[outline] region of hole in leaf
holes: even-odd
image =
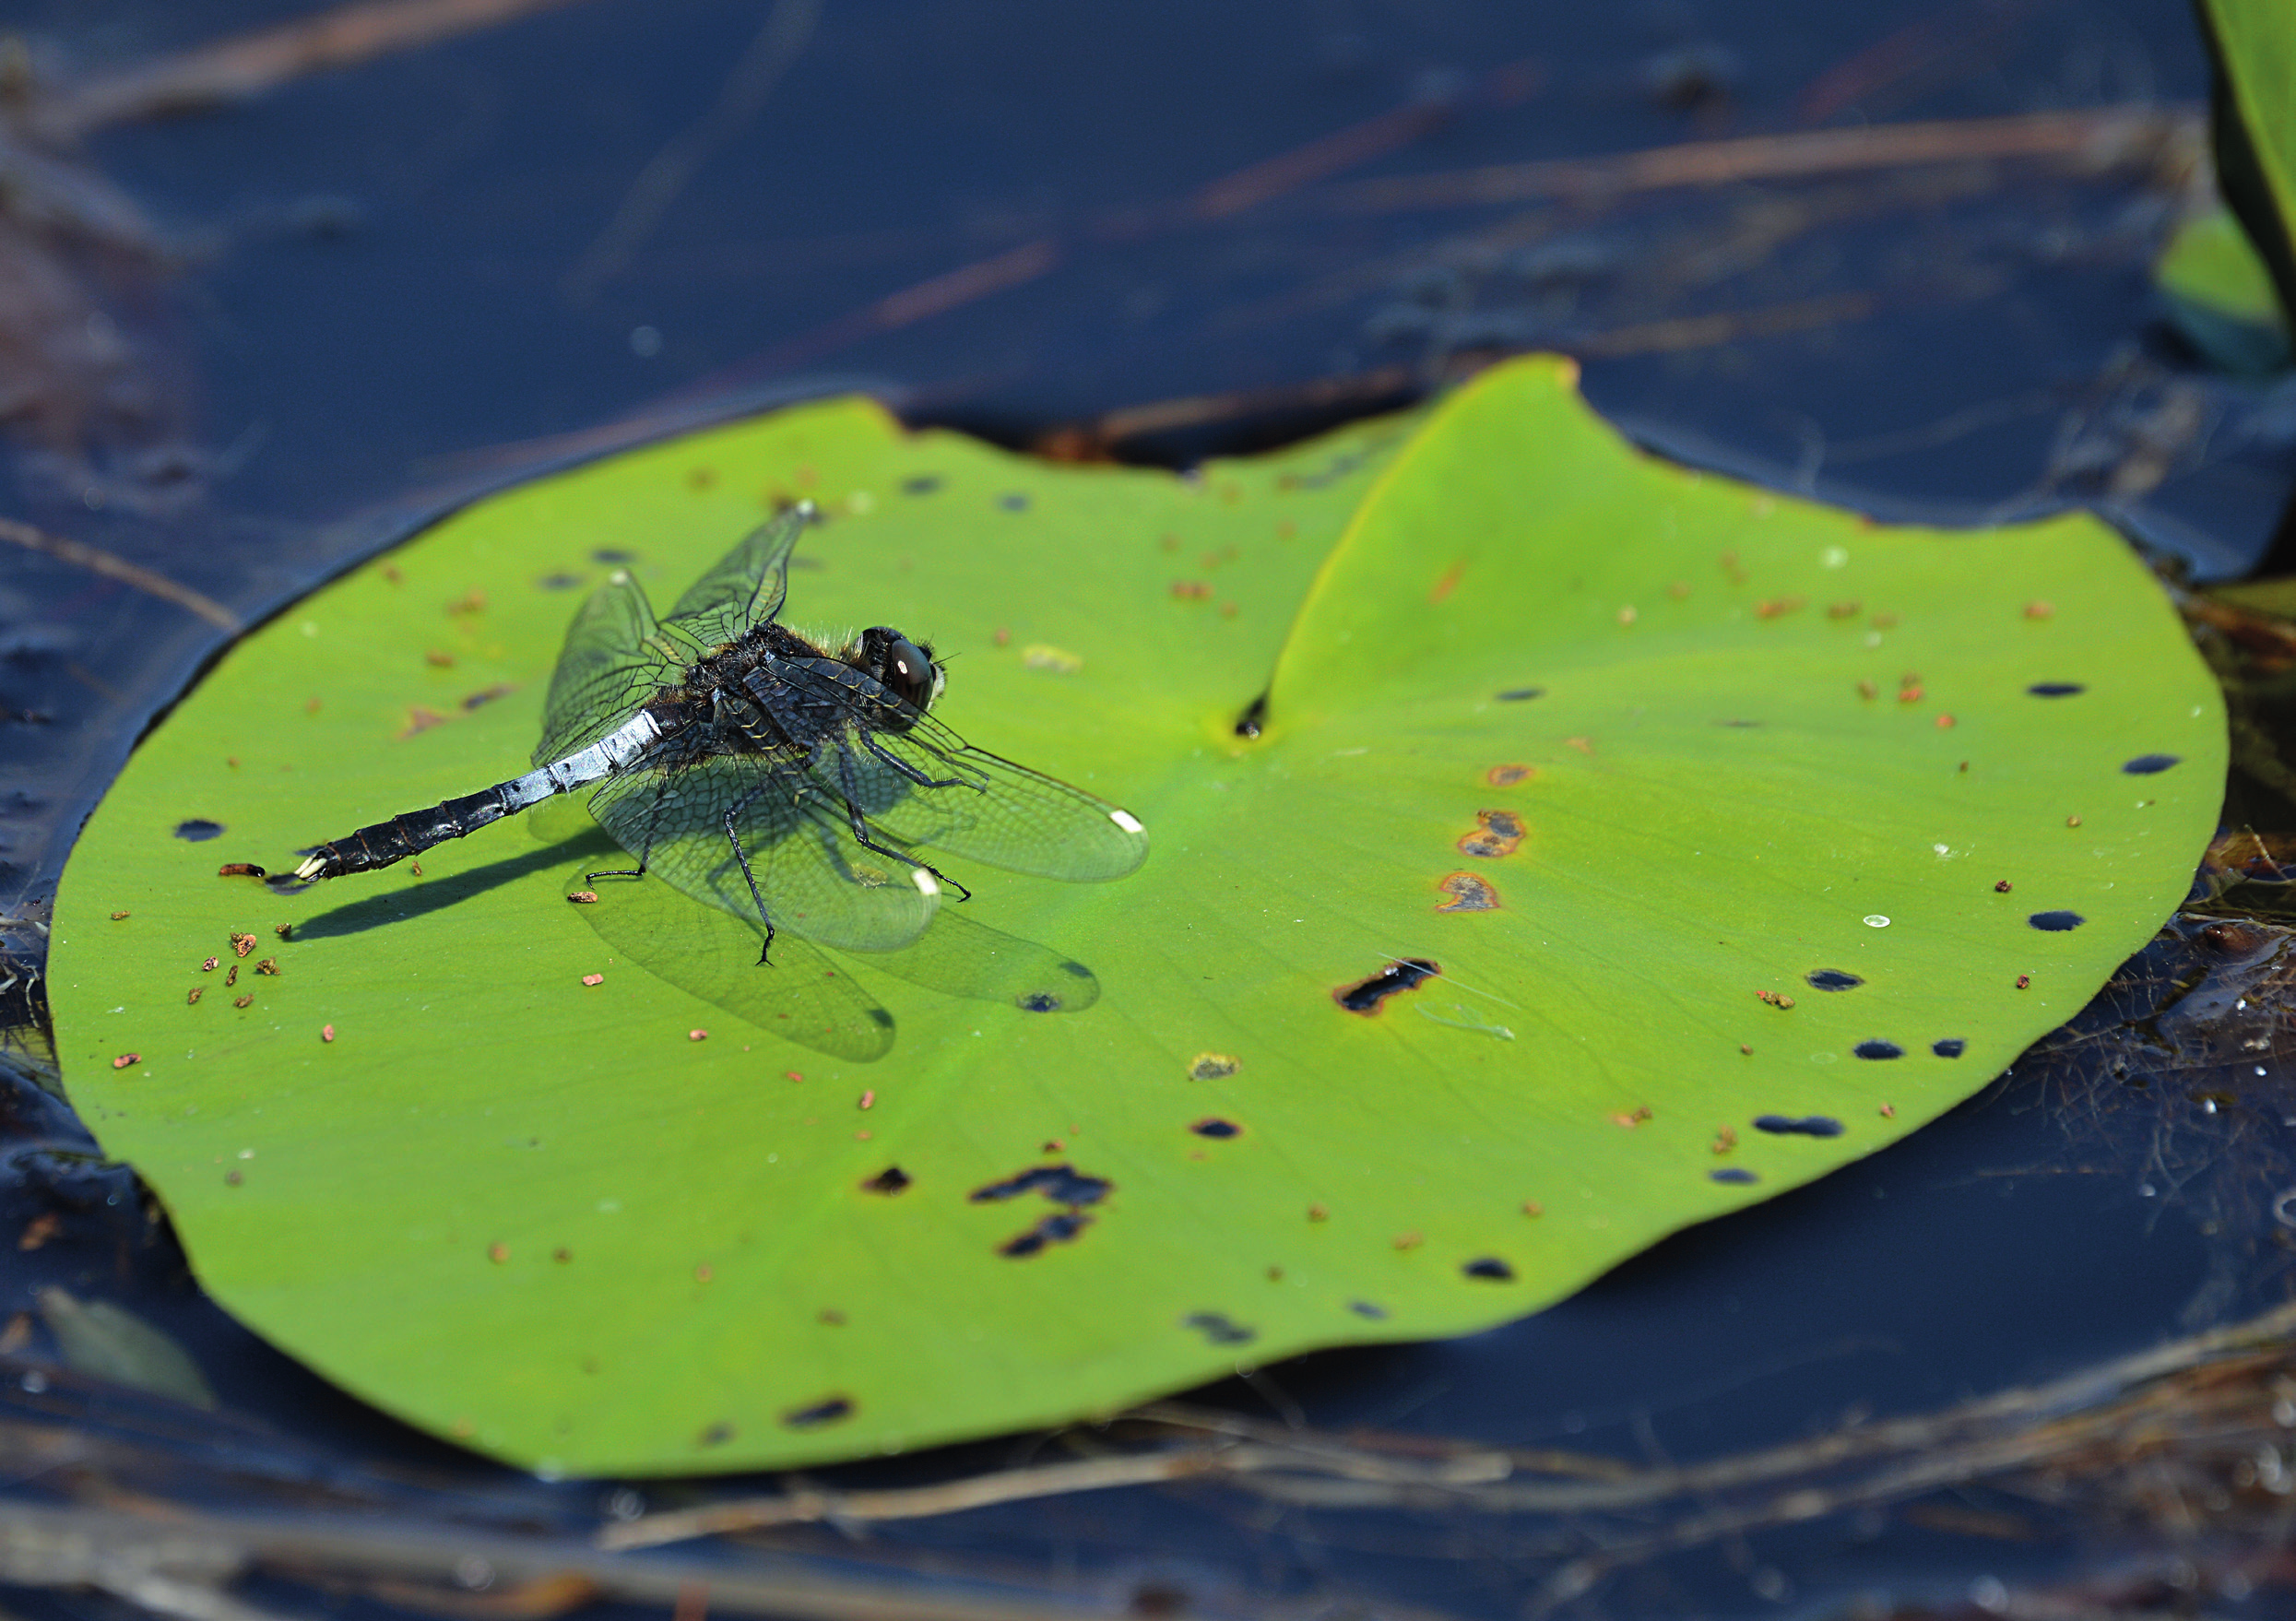
[[[968,1197],[970,1202],[993,1202],[1038,1192],[1053,1202],[1073,1207],[1098,1203],[1114,1188],[1110,1180],[1080,1173],[1065,1164],[1036,1166],[976,1189]]]
[[[224,824],[204,818],[192,818],[179,822],[172,830],[174,836],[191,842],[204,842],[218,837],[226,831]]]
[[[1372,976],[1354,985],[1338,988],[1332,993],[1334,999],[1344,1011],[1367,1015],[1376,1014],[1386,999],[1400,992],[1411,990],[1441,972],[1439,964],[1429,959],[1402,959],[1392,961]]]
[[[836,1422],[850,1416],[855,1412],[855,1404],[848,1397],[834,1395],[817,1402],[785,1413],[781,1422],[787,1427],[798,1429],[811,1428]]]
[[[1501,1282],[1514,1281],[1515,1273],[1509,1262],[1496,1257],[1485,1257],[1470,1260],[1462,1265],[1462,1272],[1468,1278],[1485,1281]]]
[[[1772,1134],[1795,1134],[1819,1138],[1831,1138],[1842,1135],[1845,1129],[1838,1119],[1823,1116],[1795,1118],[1775,1115],[1764,1115],[1755,1118],[1752,1123],[1757,1130]]]
[[[2086,691],[2085,684],[2071,682],[2042,682],[2029,686],[2027,690],[2030,695],[2045,698],[2056,698],[2080,694]]]
[[[1903,1048],[1893,1042],[1876,1038],[1859,1043],[1852,1049],[1854,1056],[1862,1059],[1876,1060],[1893,1059],[1903,1056]]]
[[[884,1195],[896,1195],[911,1186],[913,1179],[896,1165],[892,1165],[860,1184],[863,1190]]]
[[[1964,1053],[1966,1042],[1959,1038],[1947,1038],[1934,1042],[1932,1048],[1933,1054],[1943,1058],[1957,1059]]]
[[[2067,910],[2053,910],[2032,914],[2029,918],[2030,925],[2037,929],[2053,932],[2070,931],[2081,926],[2086,920],[2082,915]]]
[[[1232,1139],[1242,1134],[1242,1128],[1235,1122],[1215,1117],[1198,1120],[1188,1129],[1196,1135],[1221,1140]]]
[[[1829,991],[1841,991],[1865,983],[1861,976],[1840,970],[1817,970],[1805,975],[1805,982],[1815,988]]]
[[[1183,1319],[1181,1326],[1200,1331],[1209,1343],[1215,1344],[1238,1344],[1248,1343],[1256,1337],[1256,1330],[1236,1323],[1221,1313],[1199,1312]]]
[[[2179,763],[2182,757],[2167,754],[2145,754],[2127,761],[2121,768],[2125,775],[2151,775],[2162,772]]]

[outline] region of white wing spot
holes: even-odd
[[[1885,916],[1876,914],[1865,916],[1863,920],[1866,926],[1877,929],[1889,927],[1891,919]]]
[[[937,896],[939,892],[938,884],[930,873],[921,869],[914,869],[911,872],[911,877],[920,893],[929,898]]]
[[[1128,811],[1120,809],[1116,809],[1109,811],[1110,820],[1122,830],[1130,834],[1144,834],[1144,825]]]

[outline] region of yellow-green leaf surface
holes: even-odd
[[[2220,187],[2231,201],[2278,286],[2282,305],[2296,298],[2296,14],[2284,0],[2199,0],[2197,13],[2209,44],[2216,74],[2213,142]]]
[[[69,1088],[91,1124],[165,1199],[207,1287],[288,1351],[408,1420],[524,1463],[571,1472],[752,1467],[849,1456],[1073,1417],[1320,1344],[1468,1331],[1537,1308],[1655,1239],[1867,1154],[1962,1098],[2083,1001],[2174,904],[2214,823],[2225,756],[2218,693],[2143,568],[2087,517],[1960,536],[1883,527],[1644,458],[1585,409],[1565,363],[1533,360],[1491,371],[1418,422],[1383,422],[1197,477],[1038,465],[942,433],[905,434],[866,402],[816,405],[612,459],[487,501],[329,588],[238,647],[151,737],[89,827],[60,898],[53,992]],[[801,546],[785,619],[800,625],[897,624],[953,657],[941,715],[973,740],[1130,806],[1150,827],[1148,865],[1115,884],[1062,884],[949,865],[972,889],[910,952],[838,956],[808,946],[756,968],[754,929],[656,886],[599,881],[592,905],[562,898],[613,854],[590,835],[503,822],[405,866],[284,899],[218,863],[260,861],[521,770],[574,591],[626,554],[657,603],[669,600],[774,500],[800,492],[834,515]],[[1265,692],[1258,738],[1234,723]]]

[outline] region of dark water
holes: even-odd
[[[1539,345],[1580,352],[1593,401],[1651,444],[1895,515],[1995,516],[2101,497],[2133,531],[2221,574],[2259,554],[2290,489],[2290,458],[2262,391],[2199,374],[2161,331],[2145,272],[2172,208],[2160,156],[2089,172],[1984,155],[1922,169],[1478,205],[1341,189],[1378,180],[1826,127],[2149,104],[2193,110],[2206,95],[2204,58],[2176,0],[1785,0],[1569,7],[1318,1],[1107,6],[586,0],[456,40],[299,78],[243,105],[107,128],[53,150],[66,201],[92,219],[113,188],[147,222],[124,248],[69,214],[17,242],[65,290],[0,309],[0,331],[79,334],[0,453],[0,513],[111,551],[254,621],[442,506],[565,456],[773,400],[867,385],[909,413],[1027,444],[1065,428],[1142,458],[1244,448],[1417,394],[1476,354]],[[2279,1297],[2270,1201],[2287,1130],[2277,1098],[2201,1107],[2177,1049],[2114,1035],[2207,964],[2179,941],[2090,1044],[2033,1065],[1940,1124],[1814,1187],[1669,1242],[1557,1309],[1472,1340],[1306,1358],[1197,1398],[1258,1418],[1677,1461],[1776,1444],[1863,1414],[1915,1413],[2140,1348]],[[0,1236],[55,1213],[59,1236],[10,1257],[0,1308],[51,1283],[123,1301],[181,1337],[226,1403],[203,1420],[65,1380],[6,1397],[16,1418],[51,1415],[178,1460],[183,1489],[265,1501],[324,1480],[412,1512],[586,1527],[601,1492],[522,1482],[403,1432],[286,1364],[201,1302],[124,1173],[47,1150],[86,1143],[64,1106],[18,1083]],[[870,1558],[931,1581],[961,1569],[1023,1571],[1117,1607],[1160,1594],[1214,1611],[1377,1598],[1458,1615],[1517,1615],[1555,1561],[1512,1529],[1426,1516],[1271,1513],[1217,1493],[1126,1490],[878,1528]],[[139,732],[228,638],[217,623],[68,562],[0,551],[0,894],[34,917],[79,822]],[[2069,1581],[2094,1557],[2150,1556],[2154,1529],[2070,1518],[2006,1543],[1896,1518],[1835,1517],[1704,1544],[1595,1590],[1587,1614],[1821,1613],[1862,1591],[1964,1603],[1972,1580]],[[305,11],[294,4],[19,1],[6,19],[57,85]],[[1351,131],[1358,161],[1284,188],[1260,164]],[[1232,396],[1174,426],[1131,432],[1109,413],[1181,396]],[[1006,1461],[1007,1448],[843,1474],[888,1481]],[[894,322],[878,302],[929,283],[939,313]],[[853,1555],[834,1534],[790,1532],[782,1545],[826,1557]],[[2151,446],[2159,477],[2114,491],[2113,473]],[[18,926],[0,942],[35,962],[37,934]],[[2158,1083],[2104,1086],[2115,1063]]]

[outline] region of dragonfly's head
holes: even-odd
[[[944,668],[933,658],[929,644],[913,641],[891,627],[880,626],[866,630],[860,638],[858,666],[910,709],[924,713],[940,696],[945,684]]]

